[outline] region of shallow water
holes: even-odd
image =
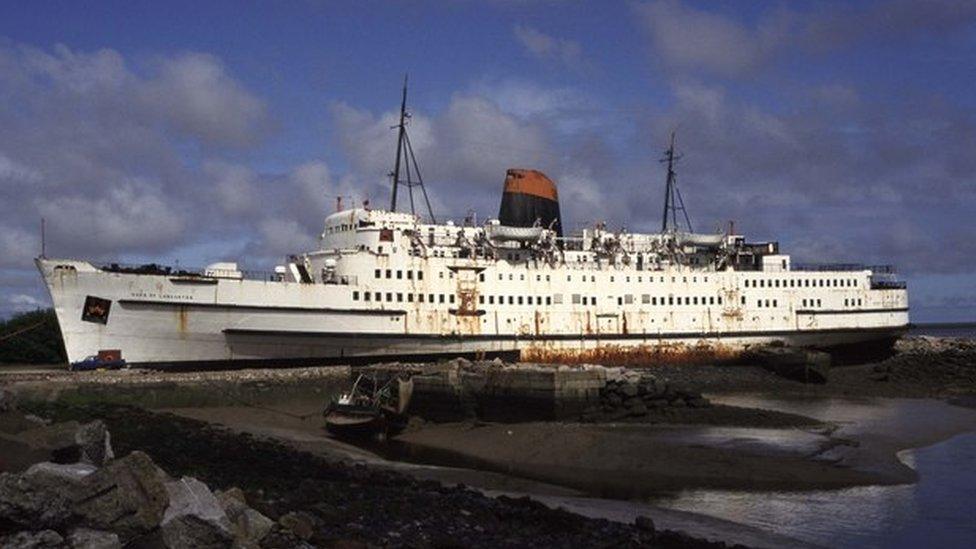
[[[872,433],[873,439],[866,444],[878,446],[880,451],[893,444],[927,444],[921,448],[899,452],[899,459],[918,473],[920,479],[915,484],[861,487],[838,490],[795,492],[758,492],[703,490],[686,491],[672,497],[656,498],[652,503],[673,509],[696,512],[757,527],[808,542],[833,547],[976,547],[976,450],[976,413],[936,401],[900,399],[875,400],[815,399],[792,401],[739,396],[727,403],[759,406],[805,414],[840,423],[838,433],[851,435]],[[949,430],[965,432],[930,445],[931,440],[945,435]]]

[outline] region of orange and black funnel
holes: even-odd
[[[537,219],[541,221],[542,226],[548,228],[551,223],[558,236],[562,236],[559,204],[556,184],[540,171],[524,169],[508,169],[499,214],[499,220],[502,225],[518,227],[532,227]]]

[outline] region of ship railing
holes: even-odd
[[[206,268],[201,267],[171,266],[154,263],[141,264],[113,262],[99,267],[102,271],[126,274],[134,274],[157,275],[176,277],[192,277],[211,278],[215,277],[206,274]],[[261,270],[238,270],[244,280],[280,281],[280,275],[273,271]]]
[[[829,272],[828,271],[850,272],[857,271],[869,271],[873,274],[895,274],[896,270],[892,265],[871,265],[852,263],[795,263],[791,265],[791,270],[796,271]]]

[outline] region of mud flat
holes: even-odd
[[[291,533],[285,538],[271,536],[261,547],[327,546],[362,547],[369,545],[396,546],[447,546],[488,547],[538,545],[560,547],[596,546],[723,547],[727,544],[709,542],[678,532],[655,529],[651,520],[642,517],[631,524],[586,517],[552,508],[526,497],[489,497],[464,486],[446,486],[434,481],[422,481],[394,471],[325,460],[274,441],[254,438],[190,419],[118,405],[69,405],[49,403],[30,405],[29,410],[57,421],[101,419],[112,434],[112,443],[118,456],[140,451],[152,457],[155,463],[174,477],[192,477],[206,483],[211,489],[224,491],[239,487],[246,504]]]

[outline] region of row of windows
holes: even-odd
[[[394,278],[394,271],[395,273],[395,279],[403,279],[405,274],[407,280],[412,280],[415,276],[417,280],[423,280],[423,271],[416,271],[406,270],[408,271],[386,269],[385,271],[381,269],[374,269],[374,278],[378,279],[383,278],[389,279]]]
[[[778,301],[775,299],[769,300],[771,299],[758,299],[757,302],[757,307],[761,308],[778,307]]]
[[[802,299],[802,307],[821,307],[821,299],[814,299]]]
[[[858,298],[857,299],[851,298],[849,299],[845,299],[844,302],[844,306],[847,307],[851,306],[855,306],[859,307],[862,306],[862,299]]]
[[[396,292],[365,292],[353,291],[352,295],[353,301],[359,301],[361,296],[363,301],[390,302],[413,302],[424,303],[426,298],[426,302],[433,303],[455,303],[455,294],[419,294]]]
[[[744,281],[745,287],[760,288],[785,287],[857,287],[857,279],[782,279],[772,279],[774,280],[759,279],[753,280],[747,279]]]

